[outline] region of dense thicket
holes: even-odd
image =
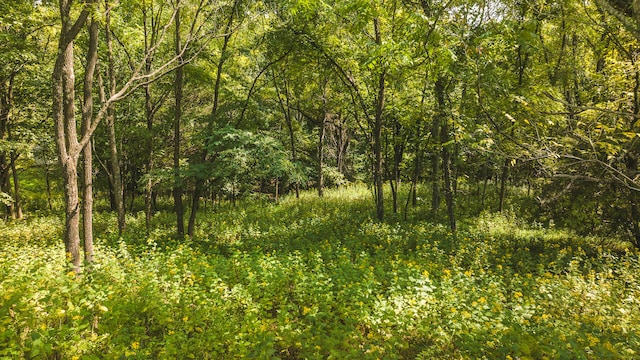
[[[429,219],[446,222],[454,232],[471,199],[489,211],[515,210],[509,200],[510,191],[526,191],[530,199],[526,213],[534,221],[570,227],[584,233],[618,236],[640,247],[640,181],[638,177],[640,94],[638,5],[612,1],[464,0],[424,1],[257,1],[249,0],[43,1],[15,0],[0,3],[0,197],[9,218],[21,218],[24,210],[59,209],[64,198],[66,218],[65,244],[76,269],[80,269],[82,243],[87,261],[91,261],[93,195],[118,213],[118,232],[126,232],[126,212],[145,211],[148,233],[160,198],[172,198],[178,237],[197,233],[197,212],[203,204],[266,195],[277,201],[280,195],[314,187],[322,197],[324,188],[356,181],[371,184],[376,218],[382,220],[390,211],[408,216],[420,201],[431,204]]]

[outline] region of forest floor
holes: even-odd
[[[194,239],[177,241],[172,237],[175,218],[168,211],[154,215],[151,235],[146,235],[144,214],[130,215],[126,234],[120,238],[114,231],[115,217],[108,213],[96,213],[96,263],[79,276],[67,271],[61,236],[63,221],[59,216],[42,216],[0,225],[0,359],[27,358],[86,359],[118,358],[215,359],[247,358],[322,359],[631,359],[640,357],[640,268],[638,251],[613,246],[605,239],[579,237],[567,231],[526,224],[515,216],[482,215],[464,222],[455,236],[444,226],[419,219],[415,214],[406,222],[391,214],[386,222],[373,221],[372,194],[362,186],[328,191],[322,200],[310,192],[274,204],[259,200],[242,202],[236,207],[226,204],[202,212]]]

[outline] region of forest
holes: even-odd
[[[228,359],[635,359],[640,351],[640,0],[1,0],[0,13],[0,359]]]

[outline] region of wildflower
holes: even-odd
[[[134,350],[136,350],[140,348],[140,343],[137,341],[135,341],[131,343],[131,348]]]

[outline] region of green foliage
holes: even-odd
[[[431,359],[436,358],[610,358],[631,359],[637,357],[640,346],[638,333],[640,296],[638,254],[633,252],[610,253],[593,241],[566,232],[527,225],[514,217],[482,215],[453,236],[444,227],[421,221],[411,223],[373,222],[369,204],[370,192],[362,186],[328,191],[322,200],[305,191],[299,200],[287,197],[279,205],[245,202],[242,207],[220,206],[215,213],[200,214],[205,223],[190,242],[178,243],[171,239],[172,215],[160,213],[153,217],[154,230],[147,238],[144,234],[144,216],[128,218],[129,232],[122,239],[113,231],[114,217],[97,214],[96,227],[98,245],[96,263],[81,275],[66,274],[59,238],[63,221],[54,217],[6,225],[0,237],[0,294],[0,357],[13,358],[285,358]]]

